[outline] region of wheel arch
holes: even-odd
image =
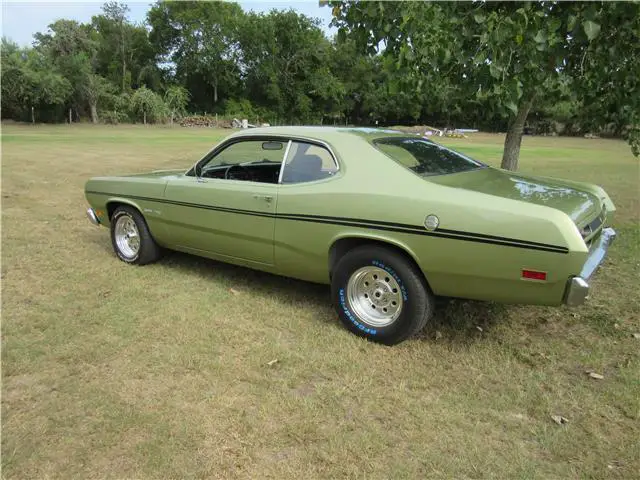
[[[334,238],[329,249],[328,258],[329,278],[331,278],[334,269],[340,259],[351,250],[362,245],[376,245],[396,252],[406,257],[417,269],[422,275],[429,289],[431,289],[426,272],[420,267],[415,254],[407,245],[392,239],[364,234],[350,233]]]
[[[144,217],[142,210],[138,204],[133,201],[129,199],[119,198],[112,198],[107,201],[105,205],[109,221],[111,220],[113,214],[118,206],[129,206],[134,208]]]

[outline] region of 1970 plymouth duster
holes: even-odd
[[[140,265],[158,260],[164,248],[176,250],[299,279],[331,285],[332,298],[341,321],[354,333],[385,344],[399,343],[423,328],[433,312],[434,295],[511,303],[549,305],[579,305],[587,298],[590,277],[603,259],[616,232],[606,226],[616,209],[606,192],[596,185],[519,174],[494,168],[419,136],[378,129],[310,127],[270,127],[246,130],[231,134],[187,171],[157,171],[147,174],[90,178],[84,191],[91,208],[86,213],[93,224],[109,226],[114,251],[123,262]]]

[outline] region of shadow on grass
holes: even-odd
[[[419,339],[425,341],[442,341],[460,344],[468,344],[480,340],[486,335],[499,323],[503,323],[509,319],[506,306],[494,303],[440,297],[436,299],[436,309],[434,317],[430,320],[424,330],[417,335]]]
[[[342,328],[332,305],[329,286],[280,276],[185,253],[170,251],[159,263],[169,268],[187,272],[189,275],[197,274],[209,280],[219,282],[235,288],[244,288],[257,295],[271,296],[289,305],[308,306],[322,312],[318,320]],[[446,298],[437,298],[435,315],[428,323],[424,330],[415,337],[420,341],[448,341],[452,343],[467,344],[482,339],[483,335],[491,331],[493,326],[508,319],[505,306],[493,303]],[[110,243],[100,242],[102,247],[113,255]]]
[[[292,305],[300,304],[333,312],[331,306],[330,287],[326,285],[307,282],[230,264],[206,258],[179,252],[169,252],[161,262],[169,268],[198,274],[210,280],[226,284],[230,287],[247,289],[253,294],[273,297]],[[323,321],[332,322],[334,318],[323,318]]]

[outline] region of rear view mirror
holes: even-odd
[[[265,150],[282,150],[283,148],[283,143],[281,142],[271,142],[267,141],[269,142],[263,142],[262,145],[262,149]]]

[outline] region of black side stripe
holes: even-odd
[[[312,215],[279,213],[281,214],[208,205],[131,195],[123,195],[92,191],[86,191],[86,193],[110,196],[120,196],[126,198],[179,206],[246,215],[280,219],[286,220],[338,225],[373,229],[377,230],[444,238],[488,244],[500,245],[542,251],[546,251],[558,253],[568,253],[568,248],[566,247],[512,238],[446,229],[438,229],[434,231],[429,231],[420,226],[383,221]]]
[[[401,229],[413,230],[417,233],[424,234],[425,230],[424,226],[417,226],[392,222],[356,219],[341,217],[334,217],[310,215],[292,214],[286,214],[277,214],[278,218],[285,217],[291,219],[298,219],[303,220],[309,218],[321,220],[340,221],[345,221],[370,225],[375,229],[377,225],[395,227]],[[482,234],[453,230],[438,228],[437,232],[445,234],[476,238],[490,240],[505,241],[525,245],[545,247],[561,251],[568,252],[568,248],[555,245],[497,236]]]
[[[354,222],[343,221],[337,218],[335,220],[311,218],[306,218],[302,216],[291,217],[285,214],[278,214],[276,218],[280,219],[339,225],[363,228],[369,228],[384,231],[392,231],[402,233],[451,239],[481,243],[507,246],[523,248],[527,249],[560,253],[568,253],[568,248],[550,245],[548,246],[542,246],[526,243],[522,241],[514,239],[508,239],[498,240],[475,237],[473,233],[466,236],[440,233],[441,230],[431,231],[427,231],[423,227],[407,226],[407,228],[386,226],[373,224],[368,221]]]

